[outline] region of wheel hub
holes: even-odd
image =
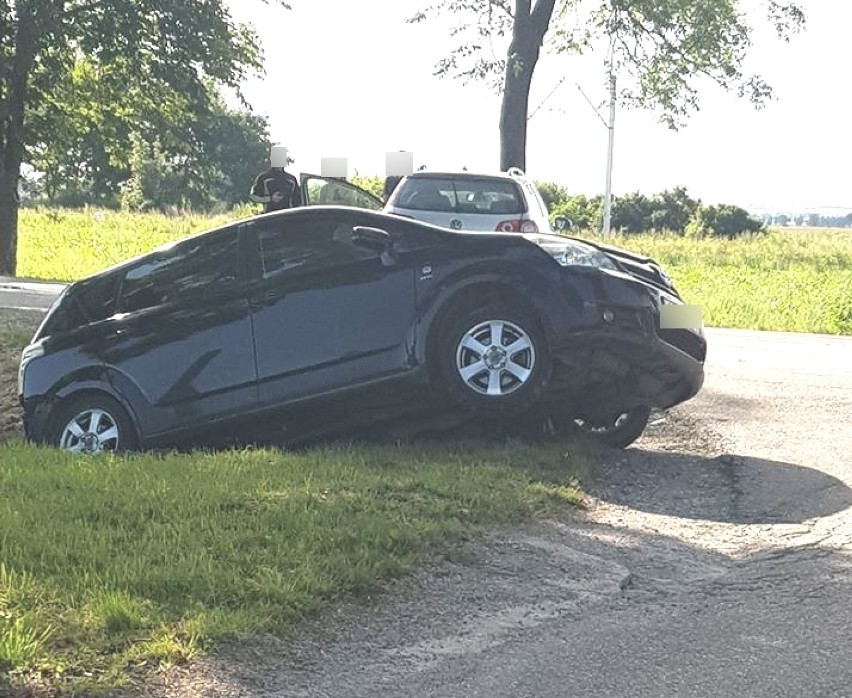
[[[87,453],[93,453],[99,450],[100,446],[100,442],[98,436],[92,433],[84,434],[81,439],[82,450]]]
[[[504,348],[497,346],[492,346],[483,354],[483,361],[489,370],[498,370],[503,368],[506,366],[508,359],[508,354]]]

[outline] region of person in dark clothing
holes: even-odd
[[[263,203],[265,207],[265,212],[294,208],[302,205],[301,187],[296,177],[285,170],[285,166],[294,161],[286,155],[286,149],[273,148],[271,155],[271,168],[256,177],[250,192],[250,199],[257,203]]]
[[[382,197],[384,202],[386,203],[397,186],[403,177],[401,176],[388,176],[385,180],[384,184]]]

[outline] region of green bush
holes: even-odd
[[[602,220],[603,200],[601,196],[590,198],[583,195],[576,195],[569,198],[550,209],[551,221],[558,216],[563,216],[569,219],[574,229],[583,230],[599,229]]]
[[[731,205],[706,206],[700,206],[695,210],[686,226],[685,233],[687,237],[701,238],[706,237],[720,237],[731,239],[743,235],[751,235],[765,232],[765,226],[763,222],[753,217],[745,210],[739,207]]]
[[[362,176],[356,175],[348,179],[351,183],[363,189],[382,199],[382,195],[384,186],[384,179],[377,176]]]
[[[703,206],[700,200],[692,199],[685,187],[676,187],[651,196],[636,192],[612,198],[611,225],[612,230],[624,234],[634,235],[652,232],[658,233],[667,232],[694,237],[721,237],[731,239],[740,235],[758,234],[765,229],[765,225],[742,208],[731,205]],[[592,197],[581,195],[572,195],[562,186],[552,182],[535,182],[536,186],[548,208],[552,223],[558,215],[569,219],[572,228],[579,230],[600,230],[603,215],[603,197],[599,195]]]

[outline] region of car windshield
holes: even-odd
[[[394,196],[393,206],[404,209],[430,211],[444,211],[465,214],[521,214],[526,212],[517,183],[495,179],[422,177],[409,179],[400,186]]]

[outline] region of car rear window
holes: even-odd
[[[116,298],[118,277],[115,273],[82,281],[69,288],[59,302],[55,305],[39,330],[39,338],[72,330],[83,325],[104,320],[114,315],[116,311]]]
[[[403,181],[394,193],[391,205],[403,209],[429,211],[444,211],[457,213],[488,214],[502,215],[527,213],[520,187],[515,182],[496,179],[461,178],[415,177]]]

